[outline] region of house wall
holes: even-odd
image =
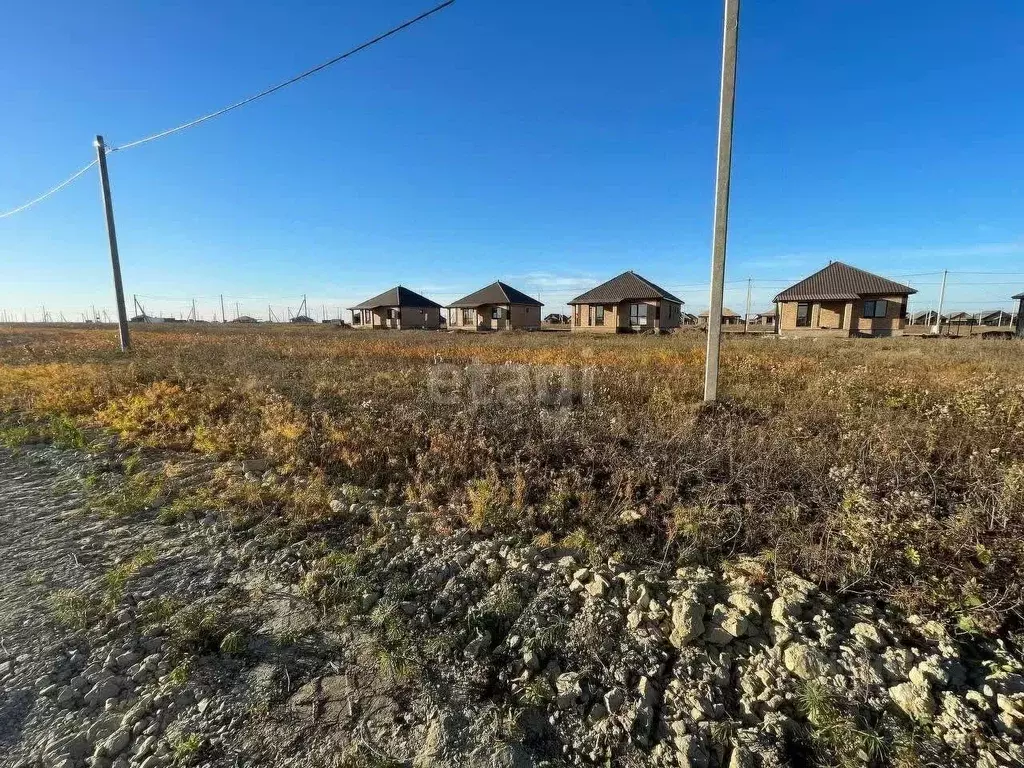
[[[434,330],[440,328],[440,309],[433,307],[428,308],[410,307],[401,308],[398,321],[388,320],[388,313],[391,308],[382,307],[363,312],[364,321],[369,314],[369,322],[363,322],[358,325],[353,324],[353,328],[369,330],[400,329],[411,329],[422,328]],[[353,310],[355,314],[361,310]]]
[[[798,302],[783,302],[779,304],[780,332],[795,336],[799,335],[844,337],[857,334],[887,336],[902,334],[906,321],[902,318],[907,297],[897,296],[868,297],[867,301],[883,299],[887,301],[887,309],[885,318],[863,318],[864,299],[847,302],[811,302],[811,327],[796,327]]]
[[[643,300],[600,305],[605,307],[604,325],[600,326],[590,324],[591,308],[599,305],[574,305],[571,317],[571,330],[592,333],[606,333],[627,332],[632,329],[630,322],[630,305],[641,303],[647,305],[647,325],[643,327],[650,330],[659,329],[667,330],[678,327],[681,323],[681,307],[678,303],[659,300]]]
[[[850,335],[847,325],[847,319],[850,315],[852,303],[842,304],[841,316],[835,303],[827,303],[823,317],[821,303],[813,302],[811,308],[811,322],[810,327],[797,327],[797,314],[799,302],[780,302],[778,306],[779,332],[794,336],[817,336],[846,337]],[[821,327],[822,318],[831,325],[827,327]]]
[[[1018,338],[1024,339],[1024,297],[1020,301],[1017,313],[1016,324],[1016,334]]]
[[[485,305],[471,310],[472,314],[471,322],[466,325],[463,321],[463,308],[450,308],[451,321],[448,327],[466,330],[506,330],[510,329],[527,330],[535,330],[541,328],[541,307],[535,306],[515,304],[511,305],[499,305],[503,310],[503,317],[499,320],[493,320],[492,311],[495,305]]]
[[[541,312],[542,308],[539,306],[514,304],[510,308],[510,312],[511,328],[521,330],[539,330],[541,327]]]
[[[885,318],[863,318],[863,312],[864,300],[859,300],[853,303],[854,316],[853,321],[853,331],[856,333],[885,336],[890,335],[899,335],[905,327],[905,321],[902,316],[907,298],[902,296],[881,296],[871,297],[867,300],[885,299],[887,303],[887,310]]]

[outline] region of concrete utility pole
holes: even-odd
[[[944,270],[941,284],[938,308],[935,321],[933,328],[933,333],[937,334],[941,333],[942,317],[948,270]]]
[[[97,135],[94,144],[97,154],[101,185],[101,189],[105,212],[106,224],[114,280],[115,296],[118,314],[119,336],[120,345],[122,352],[130,351],[130,341],[128,321],[126,312],[112,203],[106,158],[106,151],[102,135]]]
[[[721,338],[722,313],[724,302],[724,286],[731,170],[732,143],[740,0],[725,0],[725,5],[717,167],[711,281],[704,394],[704,402],[717,401]]]
[[[220,300],[222,316],[222,323],[226,323],[226,318],[224,306],[224,299],[222,293],[220,296]]]
[[[748,278],[748,282],[746,298],[745,324],[744,333],[749,333],[751,304],[752,278]]]

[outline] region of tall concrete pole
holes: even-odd
[[[113,273],[116,303],[117,307],[120,345],[122,352],[127,352],[130,348],[130,341],[128,321],[126,312],[112,203],[106,158],[106,151],[102,135],[97,135],[94,144],[96,150],[101,183],[101,190],[105,212],[106,226]]]
[[[724,286],[731,170],[733,122],[735,98],[736,70],[740,0],[725,0],[725,7],[717,166],[710,301],[708,324],[704,402],[717,401],[721,338],[722,313],[724,304]]]
[[[941,286],[937,314],[935,324],[933,327],[933,333],[937,334],[941,333],[942,317],[948,270],[944,270]]]
[[[745,322],[744,333],[749,333],[749,331],[751,304],[752,278],[748,278],[748,282],[746,298]]]

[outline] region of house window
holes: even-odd
[[[655,314],[654,318],[656,322],[661,320],[660,319],[660,303],[656,305],[655,306]]]
[[[497,320],[501,319],[501,307],[493,306],[491,312],[491,320]]]
[[[811,303],[798,303],[797,308],[796,327],[810,327],[811,323]]]
[[[647,325],[647,304],[643,303],[644,304],[630,304],[630,324],[633,326]]]
[[[602,305],[597,305],[594,309],[594,324],[598,326],[604,326],[605,307]]]
[[[474,318],[475,310],[468,308],[464,308],[462,311],[462,324],[465,326],[469,326],[474,324]]]
[[[864,302],[863,313],[863,318],[885,318],[887,314],[887,300],[869,300]]]

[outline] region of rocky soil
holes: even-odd
[[[388,508],[377,493],[350,487],[337,489],[331,525],[298,529],[266,519],[254,524],[199,509],[172,521],[159,513],[167,499],[155,498],[141,511],[118,515],[90,510],[88,485],[121,470],[112,458],[38,447],[0,455],[0,763],[55,768],[192,765],[301,766],[730,766],[873,765],[1024,766],[1024,667],[1019,650],[1001,641],[954,636],[940,624],[901,614],[860,595],[826,596],[811,583],[747,560],[716,568],[653,562],[640,565],[463,530],[436,531],[413,504]],[[219,468],[191,457],[173,457],[176,476],[201,485]],[[256,485],[277,482],[262,466],[227,467]]]

